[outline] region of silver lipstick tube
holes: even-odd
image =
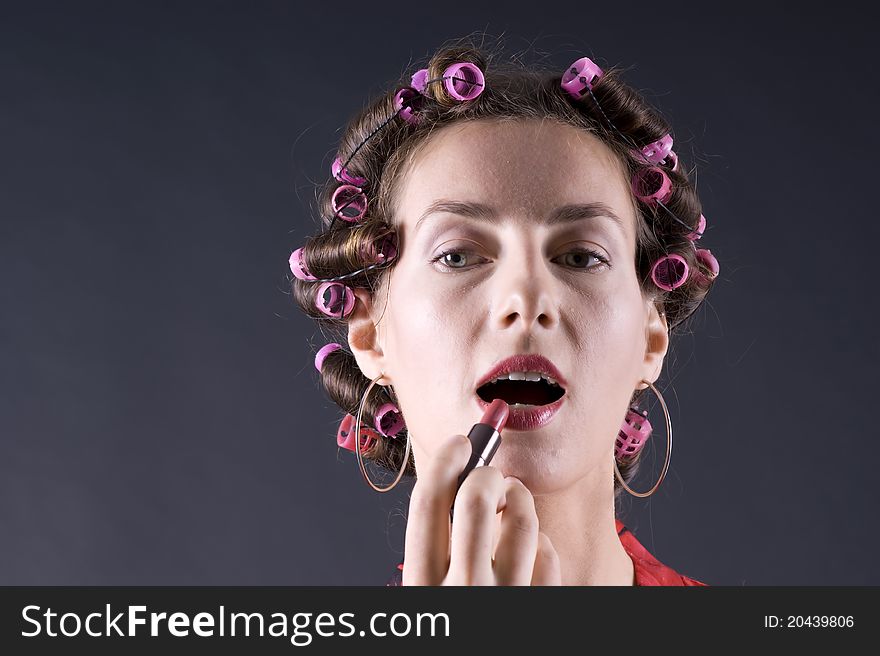
[[[467,436],[472,446],[472,454],[467,464],[458,479],[456,490],[456,496],[459,489],[470,472],[477,467],[489,465],[502,441],[501,433],[488,424],[477,423],[472,428]],[[453,518],[453,508],[450,507],[450,522]]]

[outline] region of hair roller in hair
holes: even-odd
[[[375,425],[378,432],[382,435],[388,437],[395,437],[405,426],[402,416],[397,406],[392,403],[384,403],[378,410],[375,416]]]
[[[580,100],[586,93],[588,89],[591,90],[604,73],[600,67],[587,57],[583,57],[572,63],[564,74],[561,80],[561,87],[575,99]]]
[[[328,343],[318,351],[315,357],[315,366],[318,371],[321,372],[323,363],[326,357],[332,352],[341,349],[342,345],[335,343]]]
[[[373,242],[365,244],[361,252],[362,259],[367,263],[372,264],[379,264],[389,262],[395,259],[398,255],[397,240],[397,236],[396,231],[385,235]]]
[[[424,94],[427,86],[427,81],[429,72],[427,68],[424,68],[417,71],[411,78],[411,87],[416,90],[420,94]]]
[[[338,318],[344,317],[351,313],[355,304],[355,296],[352,290],[343,284],[338,282],[325,282],[320,285],[317,291],[315,304],[318,309],[327,316]]]
[[[331,172],[334,178],[341,182],[350,184],[360,188],[367,184],[367,179],[364,177],[352,175],[345,167],[344,169],[341,158],[337,157],[333,162],[331,166]]]
[[[289,262],[290,269],[293,275],[300,280],[309,281],[313,281],[317,279],[307,270],[303,254],[304,248],[302,247],[297,249],[290,255]]]
[[[355,447],[355,428],[356,417],[350,414],[346,414],[339,426],[337,433],[337,445],[354,453]],[[369,450],[372,445],[379,440],[379,436],[372,429],[362,426],[360,430],[359,440],[362,454]]]
[[[337,188],[332,197],[331,202],[334,213],[339,218],[348,222],[357,222],[365,215],[367,208],[367,198],[361,188],[348,184],[344,184]]]
[[[696,249],[696,257],[699,263],[709,271],[709,274],[707,275],[698,269],[695,275],[699,278],[704,285],[714,280],[720,272],[720,266],[717,260],[708,249]]]
[[[696,229],[687,235],[687,238],[692,241],[697,241],[702,237],[706,227],[706,219],[702,213],[699,218],[698,225]]]
[[[398,90],[394,98],[394,106],[399,116],[411,125],[415,125],[419,123],[420,119],[418,113],[422,106],[423,96],[413,88],[408,87],[404,87]]]
[[[640,150],[645,160],[655,165],[663,164],[665,159],[672,150],[673,140],[670,134],[666,134],[660,139],[649,144]]]
[[[676,254],[664,255],[656,261],[652,267],[651,272],[651,278],[656,286],[666,291],[671,291],[684,284],[688,277],[689,269],[687,262],[684,258]]]
[[[469,101],[475,99],[482,93],[485,83],[484,75],[481,69],[473,63],[467,62],[458,62],[448,66],[443,75],[445,88],[452,97],[460,101]]]
[[[646,410],[640,411],[635,408],[629,408],[615,442],[615,458],[619,460],[635,456],[643,447],[646,441],[651,437],[652,427],[648,419]]]
[[[676,171],[678,168],[678,158],[675,152],[670,150],[666,158],[659,163],[668,168],[672,171]],[[633,157],[641,162],[645,162],[647,158],[644,153],[644,150],[630,149],[630,152]]]
[[[640,201],[649,205],[654,205],[658,202],[662,203],[667,201],[672,193],[672,185],[670,180],[666,173],[659,167],[653,166],[640,169],[634,175],[632,181],[632,188],[633,192]]]

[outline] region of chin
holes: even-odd
[[[577,477],[572,472],[556,463],[548,462],[538,453],[521,453],[516,450],[511,450],[506,454],[502,454],[503,446],[493,459],[490,465],[499,469],[504,476],[513,476],[517,478],[535,495],[551,493],[567,486],[569,480],[573,482]]]

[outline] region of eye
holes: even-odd
[[[578,257],[573,258],[569,261],[576,262],[588,262],[590,257],[591,257],[600,262],[600,265],[591,267],[585,267],[574,264],[574,268],[589,270],[597,270],[610,265],[608,259],[599,253],[589,249],[578,249],[567,252],[565,255],[574,255]]]
[[[569,261],[575,262],[571,268],[595,271],[610,265],[607,258],[597,252],[587,249],[575,249],[564,254],[578,256]],[[468,251],[457,249],[450,249],[441,253],[430,261],[434,263],[439,261],[441,266],[447,269],[462,270],[469,268],[466,266],[459,266],[468,256],[473,254]],[[577,264],[577,262],[589,262],[590,257],[598,260],[601,264],[591,267],[587,267]],[[445,261],[440,261],[450,256],[456,256]]]
[[[473,254],[468,251],[457,249],[450,249],[443,252],[431,260],[432,263],[440,261],[450,256],[456,256],[444,261],[440,262],[441,266],[448,269],[463,269],[468,267],[458,265],[465,261],[466,257]]]

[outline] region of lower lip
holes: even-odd
[[[552,420],[566,399],[566,394],[553,403],[539,406],[534,406],[530,408],[509,406],[509,415],[504,430],[511,430],[530,431],[548,425]],[[484,401],[479,395],[474,395],[482,413],[489,406],[489,402]]]

